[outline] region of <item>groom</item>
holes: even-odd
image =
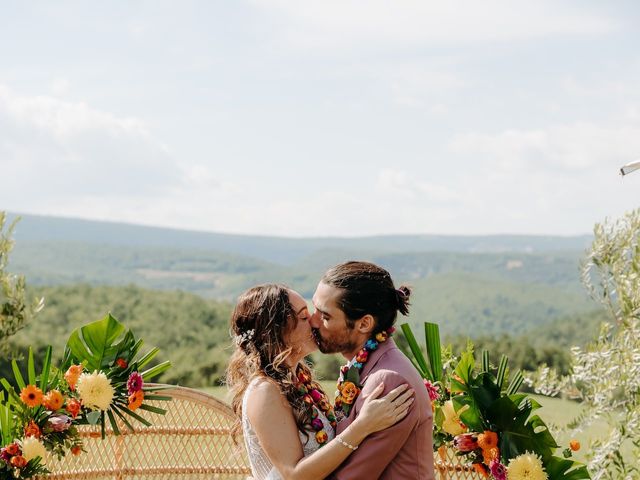
[[[365,398],[380,382],[384,383],[384,394],[402,384],[409,384],[415,393],[415,400],[405,418],[391,427],[367,437],[330,477],[337,480],[372,479],[433,480],[434,476],[432,441],[432,411],[428,395],[421,378],[411,363],[396,346],[390,335],[398,313],[408,314],[408,299],[410,291],[405,287],[396,290],[389,273],[382,268],[370,263],[352,261],[335,266],[324,274],[313,296],[315,312],[311,320],[312,331],[322,353],[340,353],[349,361],[348,368],[342,367],[335,412],[344,414],[344,418],[338,423],[336,434],[341,433],[357,416]]]

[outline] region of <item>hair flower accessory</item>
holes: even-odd
[[[255,333],[255,329],[251,329],[244,332],[239,335],[236,335],[234,339],[237,346],[238,345],[239,346],[246,341],[252,340],[254,336]]]

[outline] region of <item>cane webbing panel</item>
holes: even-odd
[[[228,405],[202,392],[182,387],[170,386],[158,394],[171,396],[173,400],[169,402],[149,400],[148,404],[167,409],[166,415],[139,410],[140,414],[153,424],[148,428],[134,420],[130,422],[136,430],[131,433],[126,426],[119,423],[118,427],[123,434],[118,436],[108,427],[106,439],[101,439],[99,428],[92,426],[80,426],[86,452],[76,456],[69,454],[60,462],[52,460],[48,465],[52,473],[46,476],[47,480],[71,479],[114,480],[153,480],[179,478],[198,480],[210,479],[241,480],[250,475],[242,435],[233,436],[231,431],[236,419]]]
[[[209,394],[183,387],[167,386],[167,390],[157,393],[173,397],[172,402],[150,401],[146,403],[168,410],[165,416],[146,411],[138,411],[153,424],[150,428],[134,421],[135,432],[130,432],[125,425],[118,423],[122,435],[114,435],[112,429],[107,427],[105,440],[101,439],[100,430],[94,426],[79,426],[87,450],[78,456],[68,454],[62,461],[50,460],[48,466],[52,473],[39,480],[150,480],[171,479],[212,480],[243,480],[251,476],[242,436],[231,434],[236,419],[230,407]],[[437,480],[479,480],[483,478],[451,450],[440,448],[435,457],[435,471]]]
[[[465,462],[463,457],[456,455],[452,449],[440,447],[434,458],[436,477],[439,480],[478,480],[486,478],[483,475],[475,471],[472,465]]]

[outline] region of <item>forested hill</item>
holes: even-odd
[[[155,346],[160,347],[159,361],[172,360],[173,367],[162,377],[162,381],[196,387],[211,386],[221,381],[233,347],[229,332],[229,319],[232,304],[207,299],[184,292],[163,292],[143,289],[134,285],[114,287],[79,284],[70,286],[38,287],[33,293],[46,298],[46,306],[40,314],[12,339],[14,346],[24,354],[29,345],[41,352],[45,345],[52,344],[57,358],[62,355],[64,345],[73,329],[111,313],[145,341],[145,349]],[[524,335],[487,335],[483,329],[465,329],[445,338],[446,343],[453,342],[455,351],[463,351],[468,335],[474,336],[478,350],[489,349],[496,359],[502,352],[512,359],[512,368],[535,368],[541,361],[565,370],[569,363],[569,350],[566,345],[582,344],[591,338],[603,316],[589,314],[559,318],[552,324],[534,327]],[[329,356],[316,353],[313,357],[319,374],[326,379],[334,379],[342,359],[338,356]],[[0,362],[0,377],[12,377],[10,362]],[[396,340],[403,341],[400,332]]]
[[[11,258],[10,270],[27,275],[28,283],[34,286],[85,284],[114,286],[132,284],[151,289],[182,290],[208,298],[233,301],[240,292],[252,285],[265,282],[284,282],[310,298],[321,275],[330,265],[349,259],[371,260],[389,269],[398,283],[408,283],[414,287],[411,323],[418,324],[425,320],[440,322],[444,333],[477,335],[503,333],[520,334],[564,316],[591,311],[596,307],[587,299],[579,282],[579,261],[590,237],[531,237],[505,236],[483,237],[397,236],[352,239],[331,238],[305,239],[241,236],[172,230],[112,223],[30,216],[23,216],[15,231],[16,246]]]
[[[231,235],[182,231],[121,224],[31,216],[23,216],[15,231],[16,246],[10,257],[9,272],[25,274],[33,294],[45,296],[46,308],[15,340],[17,346],[53,344],[60,349],[72,329],[111,311],[151,345],[158,345],[175,366],[164,380],[195,386],[212,384],[222,377],[231,347],[228,330],[230,307],[238,294],[250,286],[265,282],[286,283],[310,299],[321,275],[329,266],[348,259],[372,260],[390,270],[396,282],[413,286],[411,316],[406,320],[418,328],[426,319],[440,324],[443,336],[462,346],[469,336],[482,348],[511,355],[519,366],[530,368],[543,361],[564,368],[568,363],[567,345],[580,344],[594,336],[602,315],[586,296],[579,280],[580,260],[589,244],[590,237],[548,237],[504,236],[480,237],[395,236],[352,239],[330,238],[300,239]],[[338,365],[335,357],[316,356],[320,373],[331,379]]]
[[[20,242],[72,242],[131,247],[158,247],[206,250],[230,253],[282,264],[291,264],[318,251],[330,249],[364,252],[393,253],[412,252],[456,252],[479,253],[511,252],[532,253],[567,251],[582,251],[589,245],[591,237],[587,235],[566,237],[556,236],[501,235],[479,236],[415,235],[393,235],[350,238],[340,238],[333,232],[327,232],[327,236],[322,238],[293,238],[227,234],[181,230],[128,224],[30,215],[21,215],[22,219],[16,231],[15,238]]]

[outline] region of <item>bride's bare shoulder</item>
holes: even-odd
[[[255,416],[264,415],[265,410],[291,410],[290,406],[282,394],[278,385],[273,380],[265,378],[260,378],[252,381],[252,387],[247,398],[247,413],[250,419]]]

